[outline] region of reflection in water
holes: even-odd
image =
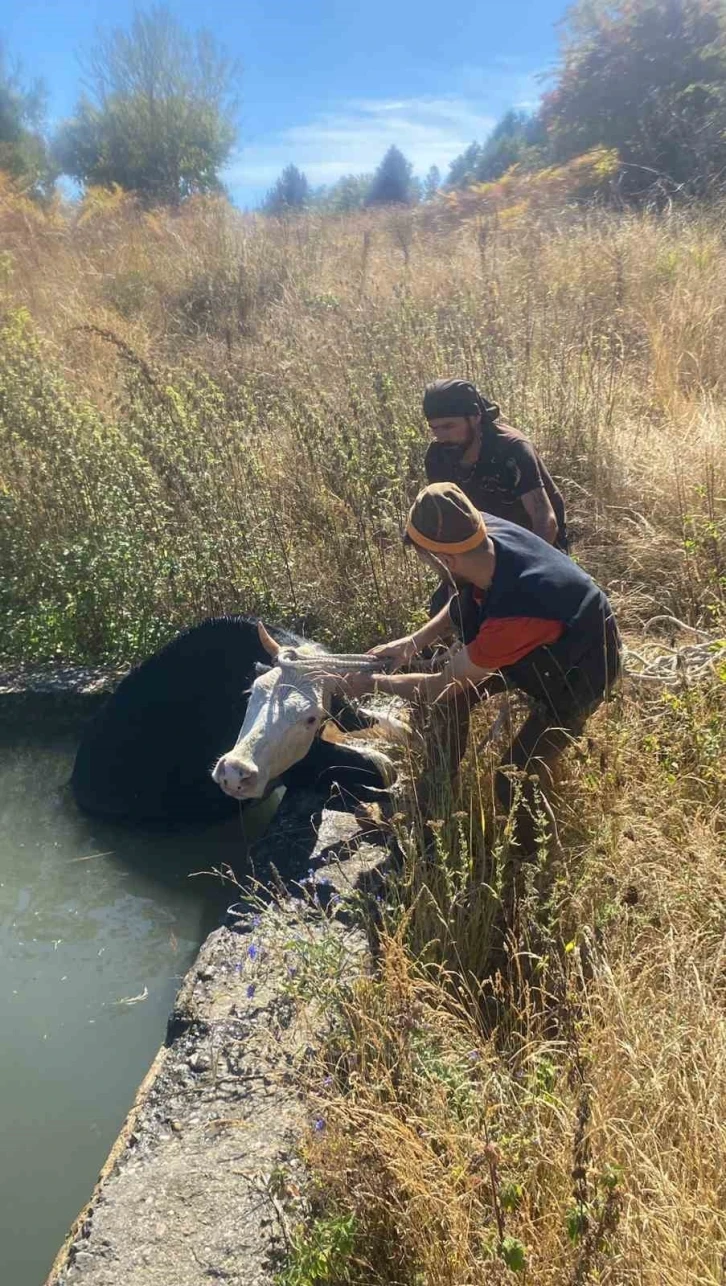
[[[139,1084],[164,1036],[166,1019],[177,988],[199,945],[233,897],[209,871],[226,863],[243,870],[246,842],[240,818],[205,831],[172,833],[121,829],[78,814],[65,787],[72,763],[75,736],[45,733],[42,740],[28,734],[11,748],[6,734],[0,747],[0,1081],[0,1241],[4,1280],[16,1286],[39,1286],[69,1226],[86,1199]],[[145,993],[147,998],[134,1004],[118,1003]]]

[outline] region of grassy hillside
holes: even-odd
[[[537,441],[567,497],[577,557],[609,590],[630,643],[642,640],[648,619],[664,612],[723,636],[726,631],[726,215],[720,210],[644,214],[521,208],[496,214],[443,208],[278,223],[237,215],[221,201],[191,201],[178,214],[142,214],[128,198],[90,196],[78,213],[39,213],[7,192],[0,199],[0,641],[6,659],[133,660],[187,622],[220,610],[254,611],[346,648],[367,645],[421,621],[427,588],[397,540],[403,514],[420,481],[426,440],[419,409],[423,383],[443,373],[471,376]],[[309,1159],[322,1184],[317,1218],[290,1270],[290,1284],[349,1281],[450,1286],[521,1279],[539,1286],[599,1282],[667,1286],[722,1283],[726,1256],[726,954],[726,673],[667,692],[626,687],[565,759],[556,813],[562,855],[531,870],[513,907],[506,834],[492,822],[486,710],[460,796],[442,799],[439,824],[425,828],[412,808],[397,823],[408,862],[389,894],[380,972],[351,993],[330,981],[329,1002],[338,1015],[336,1042],[311,1086],[321,1127],[311,1132]],[[505,915],[509,952],[496,982],[481,984],[491,960],[492,924]]]

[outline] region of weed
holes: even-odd
[[[350,1263],[355,1244],[355,1219],[350,1216],[328,1216],[315,1219],[295,1236],[285,1268],[276,1278],[278,1286],[341,1286],[351,1280],[349,1273]]]

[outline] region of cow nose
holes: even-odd
[[[248,792],[255,784],[259,775],[259,771],[255,765],[239,760],[233,760],[223,757],[218,763],[213,774],[214,779],[221,788],[231,795],[236,796]]]

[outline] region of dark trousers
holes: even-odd
[[[575,664],[566,670],[547,666],[547,649],[541,649],[531,668],[536,680],[529,688],[542,694],[534,698],[532,708],[513,738],[496,771],[495,784],[497,803],[509,815],[516,802],[515,841],[523,856],[536,852],[539,825],[538,790],[546,792],[552,787],[554,765],[568,745],[581,734],[589,717],[605,699],[618,677],[620,669],[620,643],[613,619],[605,622],[603,635],[592,639],[590,646],[585,643]],[[435,724],[452,774],[457,771],[467,747],[471,709],[490,696],[516,688],[500,674],[495,674],[479,685],[460,692],[453,698],[440,700],[435,708]]]

